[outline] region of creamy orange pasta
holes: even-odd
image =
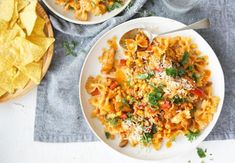
[[[206,67],[208,63],[207,56],[201,54],[196,45],[190,38],[178,36],[176,37],[156,37],[151,44],[144,34],[140,32],[136,35],[135,39],[129,39],[125,40],[126,48],[122,59],[118,59],[117,52],[118,48],[115,37],[108,41],[109,48],[104,50],[99,59],[102,66],[100,75],[94,77],[90,76],[87,80],[86,85],[87,92],[91,95],[90,100],[91,105],[94,107],[92,115],[100,120],[104,127],[104,133],[108,139],[114,139],[116,135],[119,135],[121,148],[129,144],[133,146],[139,145],[144,146],[152,146],[158,151],[161,147],[164,139],[168,140],[165,146],[170,147],[175,139],[179,134],[183,134],[192,142],[209,123],[212,119],[220,99],[216,96],[213,96],[212,87],[212,83],[210,79],[211,72]]]
[[[82,21],[86,21],[89,19],[89,15],[93,15],[97,16],[102,15],[107,12],[109,12],[117,8],[119,8],[123,6],[124,2],[124,0],[55,0],[57,4],[63,5],[65,10],[73,10],[77,19]]]

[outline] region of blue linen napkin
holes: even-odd
[[[132,18],[152,15],[168,17],[182,22],[188,24],[206,17],[211,19],[212,29],[198,31],[207,40],[214,50],[218,57],[221,63],[225,73],[226,89],[224,106],[218,121],[215,127],[207,138],[207,140],[216,140],[231,139],[235,138],[235,83],[235,57],[233,56],[235,52],[235,14],[233,14],[235,9],[235,1],[218,0],[216,1],[212,0],[202,1],[199,6],[184,14],[177,14],[165,8],[161,1],[155,0],[133,0],[131,5],[123,12],[117,16],[101,24],[88,26],[82,25],[77,25],[64,21],[50,13],[50,18],[55,29],[55,54],[49,70],[46,76],[38,87],[34,137],[34,141],[51,142],[64,142],[87,141],[92,141],[97,140],[88,127],[81,112],[78,94],[79,90],[78,85],[80,70],[87,53],[96,40],[106,32],[115,26]],[[70,56],[66,56],[62,43],[65,40],[75,40],[79,43],[76,49],[77,57]]]

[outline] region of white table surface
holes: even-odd
[[[126,157],[112,150],[101,142],[79,143],[42,143],[33,141],[34,121],[36,98],[36,88],[28,94],[22,97],[0,105],[0,163],[97,163],[101,162],[104,163],[108,162],[115,163],[136,163],[149,162],[147,161],[141,161]],[[207,163],[235,163],[235,140],[225,140],[223,141],[209,141],[203,142],[198,146],[208,150],[208,155],[205,159],[200,159],[196,153],[196,149],[176,158],[168,159],[170,160],[156,161],[159,163],[172,163],[173,161],[177,163],[188,163],[189,159],[193,163],[201,163],[203,160]],[[211,152],[212,156],[209,155]]]

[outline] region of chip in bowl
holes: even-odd
[[[37,2],[36,0],[10,0],[6,1],[0,0],[0,29],[1,27],[0,34],[0,97],[6,94],[13,94],[20,89],[24,89],[31,80],[34,84],[39,84],[42,78],[43,74],[42,70],[43,68],[43,62],[44,56],[49,48],[53,43],[55,39],[51,37],[47,37],[44,29],[46,24],[44,18],[40,17],[36,12]]]

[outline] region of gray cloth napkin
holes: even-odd
[[[82,64],[87,52],[93,44],[100,36],[113,27],[131,18],[153,15],[167,17],[180,21],[187,24],[206,17],[210,18],[212,25],[211,29],[198,31],[207,40],[214,50],[218,57],[222,65],[225,74],[226,88],[226,94],[223,109],[216,125],[213,130],[207,138],[207,140],[230,139],[235,138],[235,112],[234,108],[235,104],[235,57],[233,56],[235,51],[235,16],[234,12],[235,8],[235,1],[217,0],[205,0],[200,2],[199,6],[184,14],[177,14],[165,8],[161,1],[149,0],[144,6],[145,0],[135,0],[126,10],[116,17],[97,25],[88,26],[80,25],[74,25],[54,16],[50,16],[55,32],[56,41],[55,46],[55,54],[49,70],[46,76],[38,88],[36,114],[34,136],[34,141],[51,142],[64,142],[87,141],[92,141],[97,140],[88,128],[80,109],[78,93],[78,80]],[[62,40],[75,40],[78,42],[77,53],[78,57],[66,56],[62,44]]]

